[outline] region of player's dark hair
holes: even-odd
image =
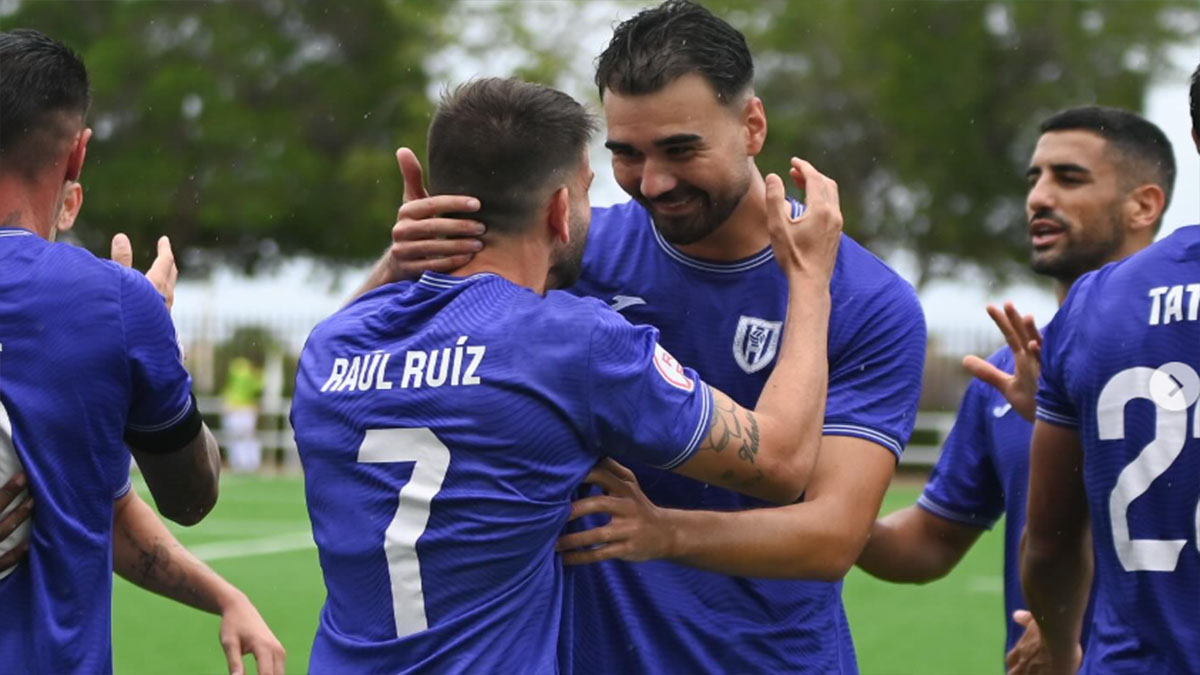
[[[78,132],[90,106],[90,93],[87,72],[81,60],[71,49],[35,30],[17,29],[0,33],[0,171],[18,171],[31,180],[50,162],[55,161],[55,153],[63,142]]]
[[[1119,153],[1124,161],[1123,171],[1132,181],[1149,182],[1159,185],[1165,193],[1164,213],[1170,203],[1176,175],[1176,166],[1171,143],[1159,127],[1138,114],[1122,109],[1099,106],[1083,106],[1060,111],[1043,122],[1040,129],[1041,133],[1056,131],[1083,130],[1091,132],[1105,139],[1111,148]],[[1155,228],[1162,223],[1160,218]]]
[[[444,94],[430,125],[428,136],[428,165],[431,194],[460,194],[478,197],[482,209],[469,216],[486,224],[490,231],[514,233],[526,229],[547,198],[563,184],[563,179],[580,166],[588,140],[597,127],[595,118],[569,95],[545,86],[512,79],[490,78],[470,81]]]
[[[750,52],[742,33],[701,6],[687,0],[669,0],[656,7],[645,10],[618,25],[609,44],[598,59],[595,81],[602,98],[607,89],[623,95],[641,95],[657,92],[687,73],[698,73],[713,87],[720,101],[729,105],[747,92],[753,80],[754,68]]]
[[[1193,128],[1199,136],[1200,134],[1200,66],[1199,64],[1191,76],[1190,83],[1190,114]]]

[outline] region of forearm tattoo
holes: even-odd
[[[144,588],[192,606],[202,606],[204,599],[182,565],[174,559],[172,548],[168,543],[158,539],[144,541],[138,538],[132,528],[123,528],[123,535],[136,553],[131,572],[131,581]]]
[[[714,410],[708,436],[699,449],[721,453],[728,449],[736,451],[738,458],[750,465],[754,464],[759,451],[760,443],[759,425],[753,411],[743,409],[730,399],[713,397]],[[726,471],[722,478],[744,488],[756,483],[764,477],[762,471],[756,468],[747,467],[747,472]]]

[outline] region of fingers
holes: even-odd
[[[584,481],[586,483],[597,485],[605,492],[611,494],[615,493],[622,494],[628,492],[628,482],[624,480],[601,463],[588,474]]]
[[[588,564],[614,559],[622,559],[628,552],[628,547],[624,544],[615,544],[596,548],[562,553],[563,564],[568,566]]]
[[[999,391],[1004,392],[1012,376],[980,357],[968,354],[962,361],[963,368],[974,377],[983,381]]]
[[[618,478],[625,481],[636,483],[637,481],[636,476],[634,472],[610,457],[606,457],[601,461],[599,465],[604,467]]]
[[[817,203],[840,209],[840,200],[837,183],[820,172],[810,163],[793,156],[789,173],[797,186],[805,191],[805,199],[806,205],[810,210]]]
[[[1024,347],[1031,340],[1026,330],[1026,317],[1022,317],[1015,307],[1012,302],[1006,302],[1004,306],[1004,313],[1019,343]]]
[[[29,541],[24,541],[11,550],[0,556],[0,571],[6,570],[16,565],[28,553],[29,545]]]
[[[423,185],[423,174],[421,165],[414,152],[406,147],[400,147],[395,154],[404,184],[403,200],[405,203],[429,197]]]
[[[619,498],[615,498],[607,495],[597,495],[577,500],[572,503],[568,521],[577,519],[588,515],[599,514],[605,514],[612,515],[618,510],[619,504]]]
[[[27,498],[0,521],[0,540],[4,540],[9,536],[24,522],[30,517],[33,507],[33,498]]]
[[[125,267],[132,267],[133,258],[132,247],[128,236],[123,233],[118,233],[113,238],[111,242],[111,251],[110,256],[112,260]]]
[[[1033,315],[1026,315],[1024,318],[1025,333],[1031,343],[1036,343],[1040,347],[1043,340],[1040,331],[1037,326]]]
[[[482,242],[477,239],[427,239],[412,241],[404,241],[394,243],[391,250],[391,256],[398,261],[413,261],[461,255],[470,257],[483,248]]]
[[[480,201],[474,197],[459,195],[439,195],[418,199],[404,204],[397,212],[397,221],[408,219],[415,220],[422,220],[450,213],[468,213],[477,211],[480,207]]]
[[[4,509],[18,497],[25,489],[27,479],[25,473],[18,473],[13,476],[2,486],[0,486],[0,512]]]
[[[267,644],[259,644],[253,648],[252,652],[256,662],[258,673],[261,675],[283,675],[283,660],[282,655],[276,652],[275,645]],[[281,646],[278,650],[282,651]]]
[[[240,639],[235,635],[226,636],[222,635],[221,640],[221,644],[227,659],[227,664],[230,675],[242,675],[244,671],[241,644]]]
[[[1030,611],[1026,610],[1017,610],[1013,612],[1012,618],[1014,622],[1023,627],[1028,627],[1032,621],[1032,615]]]
[[[1024,350],[1024,344],[1020,339],[1017,332],[1013,327],[1005,311],[998,308],[990,304],[987,307],[987,312],[997,327],[1001,332],[1010,348],[1015,354],[1021,354]]]
[[[613,527],[607,525],[587,530],[570,533],[559,538],[554,549],[559,552],[570,551],[608,544],[625,539],[625,537],[618,535]]]

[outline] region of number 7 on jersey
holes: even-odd
[[[383,546],[387,560],[397,638],[428,629],[416,542],[425,531],[429,519],[431,502],[440,490],[450,462],[449,449],[427,428],[401,429],[367,429],[356,460],[363,463],[393,463],[414,462],[411,478],[399,491],[399,503],[394,517],[385,531]]]

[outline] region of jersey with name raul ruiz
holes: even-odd
[[[634,326],[600,302],[554,291],[542,296],[489,273],[460,278],[427,272],[419,281],[388,285],[369,293],[317,326],[303,348],[291,416],[305,473],[307,501],[327,590],[309,665],[314,672],[558,672],[557,642],[562,614],[564,572],[553,547],[566,522],[575,490],[600,457],[612,453],[624,461],[673,468],[695,453],[711,421],[711,391],[692,371],[682,368],[659,346],[654,328]]]
[[[841,597],[841,583],[732,577],[661,561],[634,564],[613,561],[572,569],[575,639],[563,643],[576,672],[853,672],[857,668]],[[725,264],[699,260],[681,253],[660,237],[644,207],[633,202],[594,210],[582,277],[572,292],[606,300],[634,322],[658,327],[664,348],[745,407],[753,407],[776,361],[787,304],[787,282],[769,247],[749,258]],[[829,383],[824,435],[863,438],[898,458],[913,428],[921,382],[926,336],[924,318],[913,288],[876,257],[848,237],[843,236],[831,285],[832,308],[829,331]],[[636,469],[645,493],[659,506],[695,509],[733,510],[768,506],[764,502],[661,471]]]
[[[1095,567],[1094,618],[1080,673],[1200,673],[1200,469],[1200,275],[1200,226],[1184,227],[1133,256],[1080,278],[1045,333],[1042,378],[1037,396],[1039,420],[1077,430],[1083,450],[1083,476],[1091,519]]]

